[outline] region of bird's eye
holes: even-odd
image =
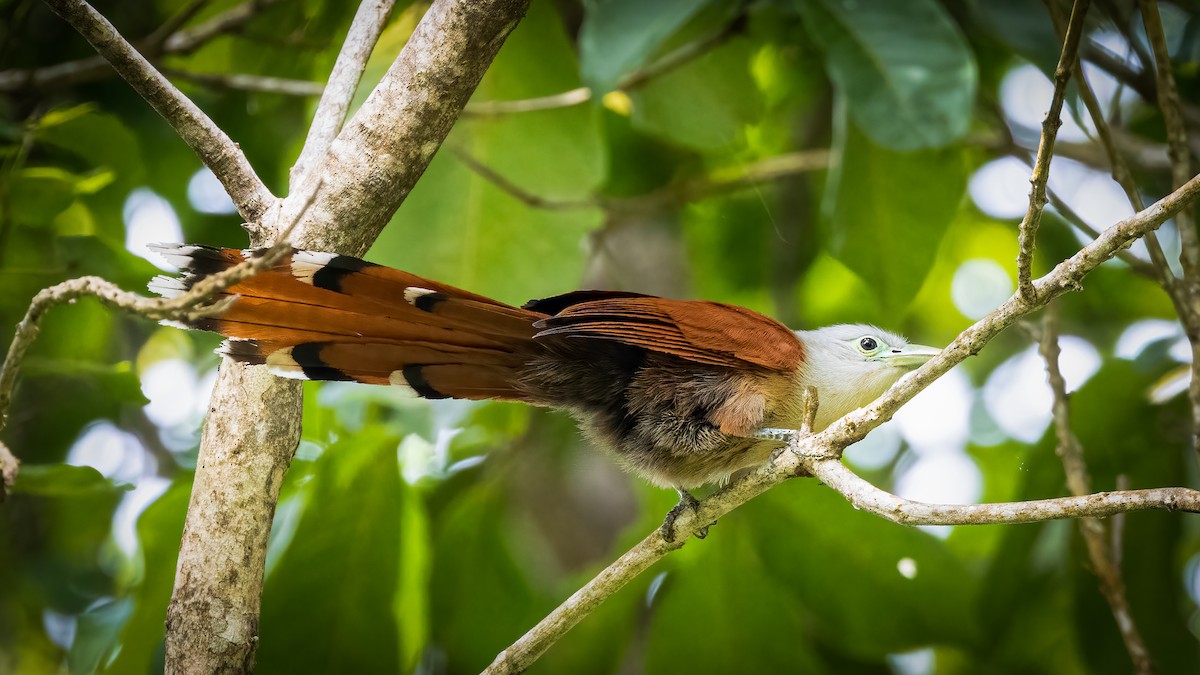
[[[859,346],[862,351],[867,353],[875,351],[878,347],[878,343],[877,340],[871,337],[862,337],[859,342]]]

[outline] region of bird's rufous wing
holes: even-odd
[[[794,371],[803,360],[803,346],[795,334],[781,323],[756,312],[737,306],[705,301],[675,300],[621,292],[586,291],[529,303],[524,308],[539,311],[553,310],[553,315],[534,324],[539,330],[534,339],[555,336],[609,340],[679,357],[698,363],[736,368],[751,365],[777,371]]]

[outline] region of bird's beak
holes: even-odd
[[[901,368],[914,369],[922,365],[941,352],[941,349],[924,345],[910,344],[902,347],[894,348],[877,355],[872,360]]]

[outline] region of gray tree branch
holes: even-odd
[[[356,13],[317,107],[303,148],[291,171],[291,182],[296,185],[315,163],[317,158],[324,153],[343,127],[352,100],[371,53],[390,16],[396,0],[362,0]]]
[[[246,222],[258,222],[276,199],[259,178],[238,146],[189,99],[177,89],[120,35],[108,21],[83,0],[46,0],[47,4],[85,37],[112,66],[176,131],[220,180]]]
[[[1079,523],[1093,568],[1100,581],[1100,589],[1109,605],[1136,672],[1140,675],[1151,675],[1156,669],[1130,611],[1117,553],[1121,544],[1114,522],[1113,534],[1111,539],[1101,519],[1090,515],[1080,518]],[[1093,491],[1082,447],[1071,429],[1069,404],[1065,381],[1059,366],[1060,356],[1057,303],[1050,303],[1044,314],[1038,347],[1045,361],[1048,379],[1053,395],[1053,416],[1057,441],[1056,450],[1061,459],[1068,488],[1075,496],[1084,497]],[[1180,499],[1186,499],[1188,494],[1181,494]]]
[[[203,73],[175,68],[163,67],[160,71],[172,78],[190,81],[209,88],[258,92],[300,97],[314,97],[321,96],[325,89],[323,82],[240,73]]]
[[[1044,207],[1047,201],[1046,188],[1056,135],[1061,123],[1061,110],[1066,91],[1066,86],[1072,72],[1083,30],[1083,22],[1091,0],[1075,0],[1061,54],[1054,76],[1054,91],[1051,103],[1043,124],[1041,136],[1030,181],[1032,185],[1027,211],[1019,226],[1017,266],[1019,291],[1027,301],[1034,302],[1032,278],[1032,261],[1037,232]]]
[[[247,672],[255,660],[266,545],[282,481],[300,437],[301,383],[227,361],[222,364],[205,425],[167,620],[167,671],[172,672]],[[283,223],[297,207],[295,194],[316,196],[291,241],[305,248],[362,256],[424,171],[504,41],[523,16],[530,0],[435,0],[380,83],[325,152],[315,154],[317,161],[292,188],[281,209]],[[269,222],[251,229],[252,245],[260,246],[275,235]]]

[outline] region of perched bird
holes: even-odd
[[[566,410],[576,417],[584,431],[628,469],[659,486],[677,488],[682,501],[666,524],[666,535],[681,507],[696,505],[687,488],[723,481],[741,469],[762,465],[780,444],[778,430],[800,428],[805,387],[819,389],[818,429],[876,398],[904,374],[939,352],[868,325],[838,325],[811,331],[793,331],[773,319],[741,307],[716,302],[675,300],[629,292],[579,291],[530,302],[519,308],[398,270],[342,255],[296,250],[272,268],[226,290],[237,298],[222,314],[186,325],[227,336],[219,351],[236,361],[269,367],[276,375],[303,379],[353,381],[397,387],[428,399],[450,398],[510,400]],[[157,276],[148,287],[167,298],[184,292],[200,279],[242,262],[256,252],[172,244],[152,247],[184,272],[182,277]]]

